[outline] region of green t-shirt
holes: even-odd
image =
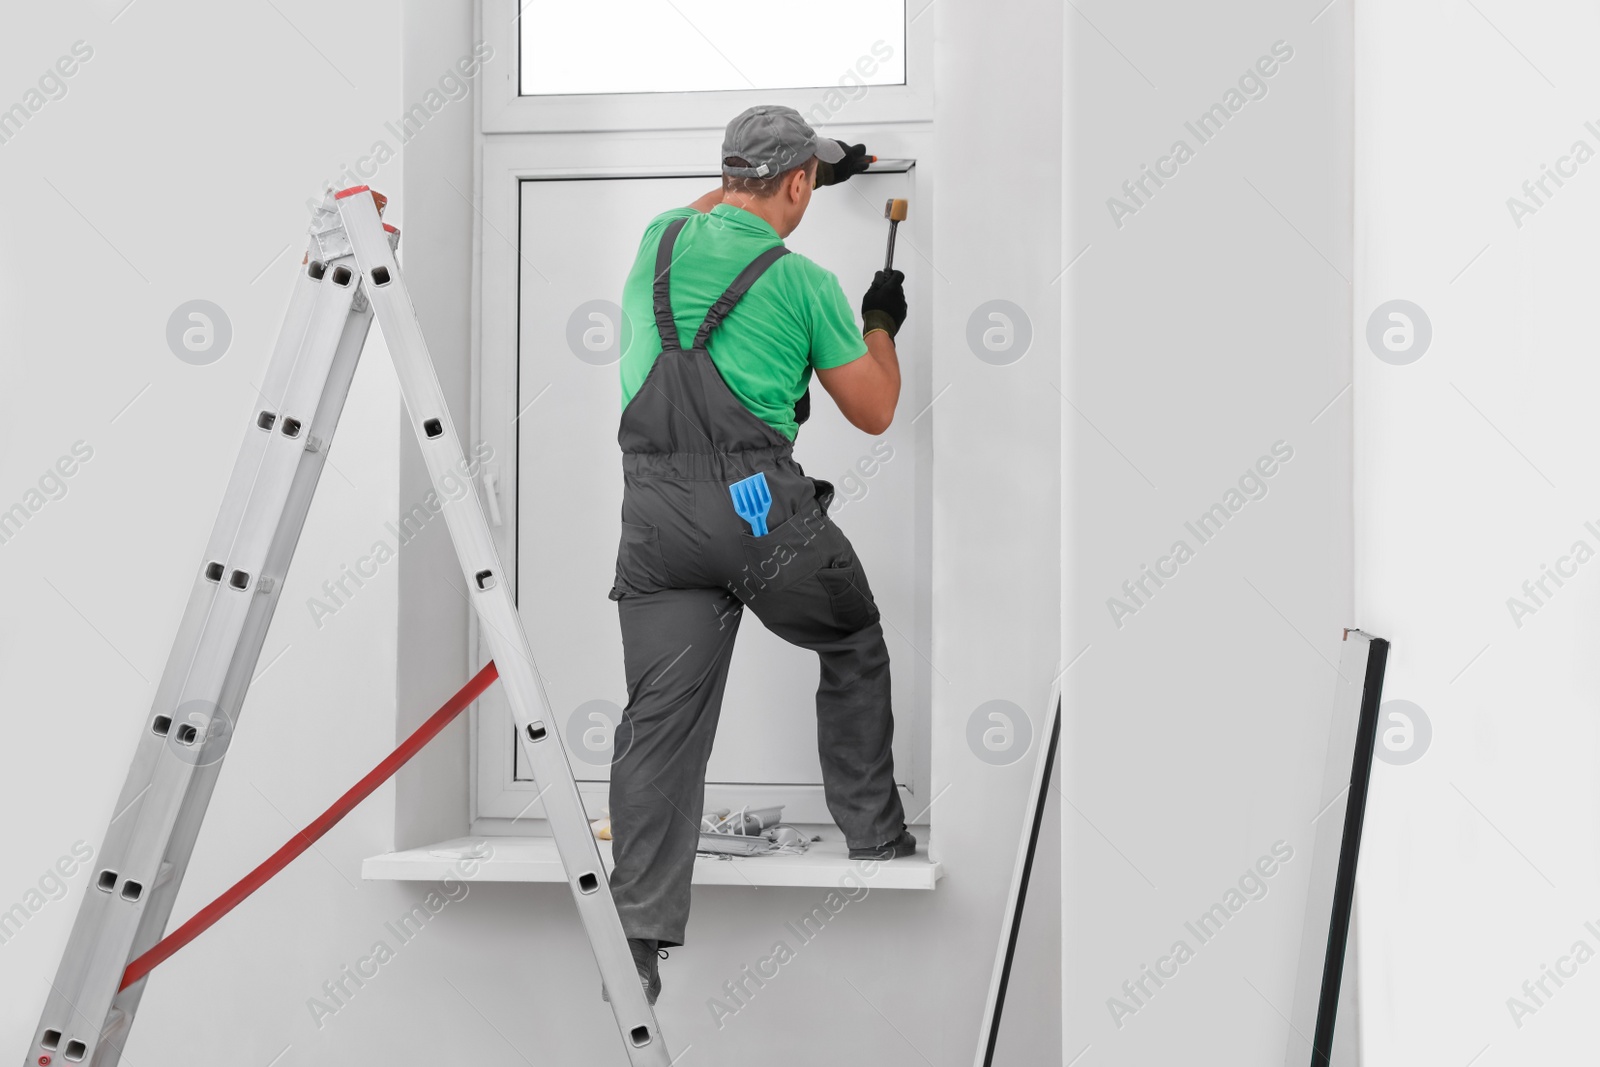
[[[792,441],[799,432],[792,407],[809,386],[812,368],[829,369],[852,362],[867,352],[860,327],[836,276],[800,254],[789,253],[770,266],[711,336],[706,348],[729,389],[752,412]],[[648,225],[623,291],[622,309],[630,326],[619,368],[625,406],[641,387],[662,347],[653,312],[653,285],[658,244],[667,225],[679,216],[689,218],[677,239],[671,271],[671,300],[681,346],[690,346],[710,306],[754,258],[782,242],[771,225],[751,212],[721,203],[705,214],[687,206],[660,214]]]

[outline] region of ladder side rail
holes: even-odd
[[[154,725],[178,706],[178,696],[189,672],[220,588],[204,576],[204,560],[197,571],[186,607],[148,714],[144,718],[134,757],[96,859],[95,878],[123,871],[136,808],[150,792],[166,752],[166,738],[154,734]],[[84,992],[92,973],[112,966],[97,950],[107,937],[124,905],[111,894],[91,890],[83,897],[35,1036],[36,1047],[44,1033],[57,1030],[61,1059],[79,1030],[90,1030],[103,1014],[96,1005],[103,1000]],[[234,537],[246,499],[258,477],[269,442],[253,428],[246,431],[203,559],[215,559]],[[264,392],[280,399],[299,357],[319,287],[302,272],[290,294],[284,327],[274,347]]]
[[[194,586],[195,596],[186,610],[162,676],[153,706],[176,708],[179,694],[193,666],[193,657],[200,644],[200,637],[209,619],[209,606],[220,591],[218,584],[204,579],[205,561],[225,560],[237,538],[251,491],[243,487],[256,485],[271,439],[266,433],[245,433],[236,461],[218,510]],[[309,252],[296,276],[280,332],[275,340],[262,385],[253,403],[253,425],[264,413],[281,411],[288,388],[308,340],[308,334],[321,286],[309,269]],[[124,796],[117,810],[122,811],[133,795]]]
[[[198,799],[195,829],[211,790],[196,794],[192,786],[204,744],[180,747],[175,735],[184,725],[176,711],[195,698],[197,674],[214,677],[212,692],[220,699],[227,674],[208,663],[208,658],[235,657],[255,588],[239,591],[205,574],[207,563],[228,560],[228,545],[239,544],[245,524],[267,521],[273,529],[286,518],[287,489],[306,455],[303,442],[279,440],[259,426],[253,414],[194,588],[149,715],[144,719],[137,751],[96,865],[96,882],[85,895],[26,1062],[35,1063],[44,1035],[55,1032],[51,1053],[73,1063],[85,1060],[98,1067],[102,1036],[129,1024],[128,1014],[111,1007],[147,912],[162,889],[168,914],[181,876],[167,858],[178,816]],[[277,407],[322,385],[305,385],[308,376],[326,382],[333,355],[310,349],[335,349],[344,326],[327,314],[329,288],[300,272],[270,366],[261,402]],[[279,515],[263,514],[263,499],[280,498]],[[353,284],[332,298],[348,311]],[[97,888],[101,877],[112,879],[109,892]],[[166,735],[154,728],[165,717]],[[124,898],[137,885],[138,897]]]
[[[224,681],[237,653],[248,615],[261,590],[261,567],[277,526],[283,520],[294,475],[304,453],[304,424],[315,410],[315,394],[324,386],[353,296],[353,283],[335,289],[324,280],[299,362],[290,378],[284,409],[269,427],[257,427],[270,438],[260,473],[249,493],[237,536],[227,556],[207,562],[220,586],[172,715],[172,732],[165,747],[174,758],[158,760],[149,792],[128,815],[131,824],[117,890],[121,903],[133,905],[112,910],[113,938],[101,937],[92,974],[88,976],[94,1004],[109,1004],[120,984],[121,970],[132,957],[133,940],[151,890],[163,877],[169,843],[181,812],[192,796],[193,779],[210,736],[225,727],[220,703]],[[142,886],[143,894],[129,899],[127,886]],[[288,424],[296,416],[303,422],[297,430]]]
[[[234,731],[238,730],[240,715],[259,660],[292,558],[327,460],[328,448],[340,417],[372,320],[370,306],[350,312],[312,428],[322,447],[304,451],[285,513],[262,569],[263,576],[273,581],[270,590],[253,598],[251,612],[224,686],[220,707]],[[128,960],[141,956],[163,938],[218,777],[231,734],[222,740],[223,751],[203,758],[170,839],[167,857],[171,873],[145,908]],[[111,1007],[132,1022],[148,980],[149,975],[117,994]],[[94,1067],[117,1067],[122,1053],[120,1035],[107,1035]]]
[[[253,400],[253,422],[264,412],[278,412],[282,410],[291,379],[298,368],[308,342],[313,313],[322,290],[320,279],[313,276],[307,263],[303,263],[297,274],[283,322],[269,358],[261,387]],[[225,559],[237,535],[249,494],[236,490],[237,485],[254,484],[269,439],[265,433],[246,434],[236,469],[221,503],[212,534],[207,543],[207,560]],[[242,468],[251,456],[255,461],[247,476]]]
[[[300,276],[309,283],[312,300],[298,342],[279,341],[272,376],[283,383],[264,399],[274,405],[260,411],[274,416],[271,426],[261,426],[262,413],[252,417],[253,431],[247,431],[235,477],[228,486],[196,585],[212,586],[205,614],[194,629],[193,644],[175,644],[166,673],[179,680],[175,692],[159,693],[158,714],[171,714],[178,728],[176,712],[197,701],[205,712],[216,705],[225,671],[255,587],[241,591],[230,586],[234,571],[258,579],[253,543],[268,537],[279,520],[300,454],[293,441],[278,440],[278,413],[294,399],[325,381],[324,367],[331,362],[333,321],[341,318],[342,294],[330,294],[324,284]],[[174,766],[157,764],[151,787],[120,844],[123,855],[105,855],[120,870],[151,862],[150,839],[165,839],[168,820],[153,816],[180,796],[188,775],[181,760]],[[222,572],[213,577],[206,569],[221,565]],[[292,333],[298,323],[290,322],[285,328]],[[266,528],[252,536],[251,526]],[[252,471],[247,459],[259,459]],[[291,317],[301,309],[291,306]],[[156,872],[143,870],[147,879]]]
[[[626,1050],[634,1067],[670,1067],[670,1057],[640,983],[609,887],[608,878],[523,629],[491,535],[414,310],[371,195],[349,189],[340,195],[339,211],[399,379],[401,391],[467,583],[467,596],[477,612],[517,723],[519,740],[530,760],[577,907],[592,946]]]
[[[187,677],[219,587],[204,577],[204,561],[225,558],[227,547],[233,543],[243,517],[245,501],[258,476],[268,443],[264,434],[245,433],[199,567],[176,636],[151,703],[152,715],[177,706],[178,696]],[[293,288],[280,335],[275,344],[259,403],[279,408],[290,374],[297,363],[318,291],[317,285],[301,271]],[[117,802],[116,813],[125,813],[150,782],[161,745],[141,744]],[[113,825],[99,852],[101,863],[120,870],[122,844]]]
[[[283,405],[268,427],[257,428],[269,437],[266,459],[245,503],[244,514],[228,554],[208,562],[207,567],[220,567],[215,579],[220,588],[194,656],[194,664],[178,696],[177,712],[201,716],[209,723],[222,726],[220,703],[224,682],[236,658],[247,618],[264,587],[262,568],[269,548],[289,505],[290,492],[305,451],[307,429],[329,377],[338,342],[350,313],[355,284],[346,267],[331,265],[313,313],[307,342],[288,384]],[[156,784],[136,815],[125,866],[153,884],[174,825],[188,794],[194,761],[181,758],[158,765]],[[347,274],[344,286],[331,285],[331,280],[342,268]],[[204,740],[193,749],[197,754],[205,749]]]

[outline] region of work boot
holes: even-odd
[[[904,826],[901,832],[894,840],[879,846],[849,849],[848,857],[853,860],[888,860],[911,855],[916,852],[916,839]]]
[[[658,940],[629,938],[628,943],[636,969],[650,1006],[654,1006],[659,996],[662,985],[658,967],[659,959],[665,957],[665,952],[659,951]],[[602,982],[602,999],[609,1003],[609,994]]]

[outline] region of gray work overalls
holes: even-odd
[[[792,456],[792,443],[733,396],[706,350],[709,337],[749,288],[788,249],[778,246],[756,258],[711,307],[690,348],[681,348],[670,304],[670,263],[685,218],[669,223],[657,250],[653,308],[663,350],[621,417],[618,439],[623,453],[622,529],[612,599],[618,601],[629,701],[614,740],[610,801],[615,864],[611,885],[627,936],[682,945],[709,758],[740,618],[746,606],[776,635],[819,654],[818,744],[826,803],[851,848],[878,846],[897,838],[905,816],[894,782],[889,658],[872,593],[848,540],[826,513],[834,487],[807,477]],[[767,536],[756,537],[734,511],[729,485],[762,470],[772,495]]]

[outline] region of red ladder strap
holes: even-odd
[[[491,661],[394,751],[317,818],[250,873],[128,966],[118,991],[125,990],[225,916],[310,847],[420,751],[498,678],[496,665]]]

